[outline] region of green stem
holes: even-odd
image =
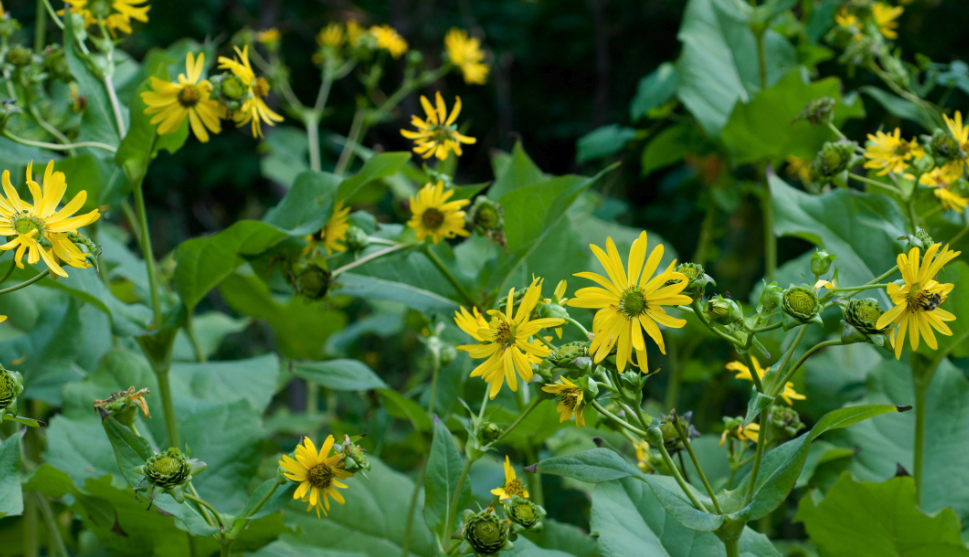
[[[790,381],[794,374],[809,357],[819,350],[830,346],[841,345],[842,341],[840,338],[835,340],[824,341],[807,350],[795,364],[786,372],[784,377],[778,382],[774,384],[773,390],[776,393],[771,393],[771,396],[776,396],[776,394],[782,392],[787,382]]]
[[[702,482],[709,495],[714,506],[718,514],[723,514],[723,511],[717,498],[716,494],[708,480],[694,451],[690,442],[688,433],[683,427],[679,420],[676,416],[675,411],[672,411],[672,422],[697,471]]]
[[[64,30],[64,24],[56,13],[56,12],[51,5],[48,0],[40,0],[42,1],[47,12],[50,16],[54,22],[60,29]]]
[[[841,140],[843,140],[847,141],[848,138],[831,122],[829,122],[831,121],[827,122],[827,127],[833,131]]]
[[[763,216],[765,260],[765,276],[767,281],[771,282],[775,279],[777,263],[777,242],[774,230],[774,226],[775,216],[771,193],[769,187],[765,188],[761,197],[761,207]]]
[[[768,409],[764,408],[761,412],[760,419],[760,434],[758,437],[758,441],[752,469],[744,500],[744,506],[750,503],[753,496],[754,488],[756,482],[766,445],[767,441],[768,413]]]
[[[439,349],[435,348],[431,350],[432,360],[432,374],[431,383],[428,406],[428,415],[433,421],[436,402],[436,397],[438,380],[440,373],[441,364],[440,359],[440,354]]]
[[[16,263],[12,261],[9,268],[0,280],[0,285],[1,285],[6,282],[16,267]]]
[[[490,400],[489,391],[491,390],[488,388],[486,388],[482,402],[477,419],[479,423],[483,420],[483,416]],[[490,385],[486,385],[486,387],[490,387]]]
[[[763,326],[765,327],[754,328],[749,331],[752,335],[767,332],[778,329],[783,326],[783,321],[778,322],[771,325]]]
[[[849,178],[877,187],[882,188],[889,191],[895,195],[902,196],[902,192],[897,188],[889,184],[884,183],[851,173],[849,173]]]
[[[915,415],[914,460],[914,479],[916,494],[916,505],[921,506],[923,500],[924,484],[925,446],[926,414],[926,397],[929,381],[921,380],[916,376],[914,383],[915,393],[915,401],[914,405]]]
[[[220,557],[231,557],[231,552],[232,540],[222,542],[220,546]]]
[[[24,557],[39,557],[39,512],[36,499],[32,497],[29,497],[24,500],[24,507],[23,514],[24,518],[23,533],[23,553]]]
[[[180,442],[170,383],[170,374],[168,369],[162,371],[156,370],[156,373],[159,385],[160,396],[162,400],[166,429],[168,435],[170,447],[180,448]]]
[[[206,508],[212,512],[215,516],[218,521],[220,527],[224,532],[225,527],[220,515],[210,504],[200,497],[189,493],[185,493],[185,498],[193,501]]]
[[[717,329],[706,316],[700,306],[700,301],[699,298],[693,300],[690,307],[692,311],[704,325],[716,335],[729,342],[737,347],[743,347],[739,340],[732,336]],[[681,309],[685,309],[685,306],[677,306]]]
[[[62,536],[60,529],[48,500],[46,496],[38,492],[34,492],[33,495],[39,504],[39,508],[44,519],[48,532],[48,536],[54,549],[54,553],[62,557],[70,557]]]
[[[320,386],[314,381],[306,380],[306,395],[305,412],[310,415],[313,416],[317,415],[319,411],[319,396]]]
[[[908,215],[911,222],[911,233],[914,234],[918,231],[918,222],[914,204],[915,200],[915,189],[913,189],[912,193],[909,197],[906,204]]]
[[[310,168],[314,171],[322,171],[321,164],[319,138],[319,116],[317,112],[305,111],[303,117],[303,121],[307,131]]]
[[[764,387],[761,379],[758,375],[755,367],[753,363],[752,358],[749,353],[743,353],[742,356],[747,366],[750,371],[751,378],[755,386],[756,390],[760,393],[764,393]]]
[[[694,253],[693,257],[690,261],[697,264],[702,265],[706,262],[707,254],[713,241],[713,232],[716,221],[717,204],[711,199],[707,202],[704,219],[701,226],[697,248]]]
[[[740,557],[741,555],[739,548],[739,538],[734,538],[732,539],[722,540],[725,547],[726,553],[726,557]]]
[[[422,251],[434,265],[444,276],[459,294],[464,298],[466,302],[472,306],[476,305],[474,298],[468,292],[457,280],[450,271],[433,251],[428,244],[424,243],[422,247]]]
[[[409,555],[415,511],[421,487],[426,477],[427,459],[426,459],[421,467],[417,478],[415,482],[414,487],[409,505],[403,541],[402,542],[402,557],[408,557]]]
[[[379,258],[399,250],[415,247],[417,243],[401,243],[379,251],[370,254],[360,258],[337,269],[332,272],[331,276],[335,277],[349,270],[362,265]]]
[[[5,289],[0,290],[0,296],[4,295],[31,285],[45,278],[50,275],[50,270],[48,269],[43,272],[23,282]]]
[[[830,291],[832,292],[859,292],[864,290],[879,289],[887,288],[888,284],[872,284],[870,285],[866,285],[854,287],[842,288],[835,288]]]
[[[642,438],[647,438],[647,432],[631,424],[608,411],[596,400],[592,400],[590,403],[598,412],[610,419],[616,422],[616,423],[634,433]]]
[[[3,130],[3,136],[16,142],[24,145],[57,151],[68,151],[79,148],[86,147],[96,148],[108,151],[115,154],[118,150],[107,144],[96,142],[83,142],[63,144],[57,144],[30,140],[22,138],[13,134],[7,130]]]
[[[789,362],[807,330],[807,325],[800,325],[798,333],[787,352],[786,352],[777,368],[777,374],[783,373],[787,368]],[[777,385],[776,381],[770,385],[765,392],[770,392],[774,391]]]
[[[155,327],[160,327],[162,322],[162,314],[157,272],[157,264],[152,250],[143,191],[144,175],[132,183],[132,191],[135,203],[136,218],[138,222],[140,246],[147,269]],[[154,149],[154,139],[150,148]]]
[[[197,337],[194,326],[194,308],[186,310],[185,330],[191,342],[196,358],[199,362],[204,363],[207,361],[207,357]]]
[[[352,159],[353,153],[363,131],[364,109],[358,108],[354,116],[348,136],[336,166],[333,173],[341,177]]]
[[[708,512],[705,506],[699,500],[690,488],[677,467],[673,461],[663,443],[659,443],[657,447],[666,466],[670,471],[682,490],[687,496],[693,504],[696,509],[704,512]]]
[[[571,317],[567,317],[565,321],[575,326],[581,330],[585,338],[588,338],[589,332],[583,325]]]
[[[445,522],[444,537],[444,552],[446,553],[450,550],[451,536],[451,532],[453,528],[454,520],[463,486],[472,464],[472,460],[466,456],[464,464],[456,486],[456,489],[452,498],[449,512]]]
[[[522,423],[527,416],[533,411],[544,398],[540,394],[535,396],[529,404],[520,414],[512,424],[506,428],[504,430],[495,441],[489,443],[489,446],[493,446],[499,444],[501,440]]]

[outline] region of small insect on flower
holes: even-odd
[[[234,76],[238,78],[247,89],[245,97],[239,109],[234,111],[231,115],[238,128],[250,123],[253,137],[263,138],[261,125],[263,121],[270,126],[274,126],[276,122],[283,122],[283,117],[270,109],[264,100],[270,92],[270,84],[262,77],[257,77],[251,67],[248,55],[248,44],[241,51],[238,47],[234,47],[237,56],[236,60],[220,56],[218,60],[220,69],[228,69]]]
[[[573,383],[567,378],[563,376],[559,378],[559,383],[545,386],[541,390],[557,395],[560,399],[557,410],[560,414],[560,423],[571,419],[574,415],[577,428],[585,427],[584,412],[585,407],[584,394],[581,387]]]
[[[737,372],[734,378],[749,381],[753,381],[751,370],[741,362],[735,361],[726,364],[726,369]],[[793,404],[793,400],[805,400],[806,396],[799,394],[794,390],[792,382],[787,382],[783,391],[779,396],[789,404]],[[762,379],[766,373],[771,369],[769,368],[761,368],[759,362],[756,357],[751,356],[751,360],[758,377]]]
[[[676,261],[671,262],[666,270],[654,277],[664,252],[662,244],[653,249],[647,261],[647,235],[644,230],[632,244],[628,262],[628,277],[612,237],[606,238],[607,253],[595,245],[589,246],[607,273],[609,279],[593,272],[577,272],[574,276],[591,279],[603,288],[590,287],[578,290],[567,305],[571,307],[598,309],[593,321],[593,331],[595,337],[590,346],[590,353],[595,353],[594,360],[597,364],[606,358],[614,346],[619,346],[616,354],[617,368],[622,373],[629,364],[638,366],[644,373],[648,372],[647,355],[643,329],[665,354],[665,344],[657,323],[668,327],[681,328],[686,325],[686,320],[669,316],[662,306],[690,304],[693,299],[680,293],[689,285],[689,277],[674,271]],[[632,358],[634,349],[636,358]]]
[[[460,69],[467,84],[484,84],[487,80],[489,69],[483,62],[485,55],[481,49],[480,40],[469,36],[466,31],[460,29],[452,28],[445,37],[445,48],[450,62]]]
[[[206,80],[200,80],[204,66],[205,54],[200,52],[196,59],[190,52],[186,54],[186,73],[180,74],[175,82],[170,83],[151,75],[150,80],[153,91],[141,92],[142,99],[147,106],[144,114],[153,115],[150,124],[158,124],[158,135],[175,134],[187,117],[194,135],[203,143],[209,141],[209,131],[218,134],[221,130],[220,118],[226,113],[224,107],[216,100],[211,98],[212,84]]]
[[[87,192],[82,190],[58,212],[57,208],[67,189],[66,179],[63,172],[54,172],[54,162],[50,161],[46,168],[42,187],[33,180],[32,162],[27,165],[26,181],[34,201],[33,205],[22,200],[10,180],[9,171],[3,170],[2,185],[6,197],[0,196],[0,235],[16,237],[2,246],[0,250],[16,249],[13,260],[19,268],[23,268],[22,258],[26,252],[29,264],[37,264],[42,258],[53,275],[64,277],[68,276],[59,263],[58,259],[75,268],[87,268],[92,266],[86,260],[87,256],[69,238],[69,233],[76,233],[77,229],[97,221],[100,217],[99,209],[95,209],[85,215],[73,216],[87,201]]]
[[[509,499],[514,496],[518,496],[528,498],[529,494],[517,477],[514,468],[511,466],[509,457],[507,455],[504,465],[505,479],[504,486],[491,490],[491,494],[499,496],[500,499]]]
[[[467,351],[473,359],[488,358],[471,372],[471,377],[481,376],[490,386],[490,398],[494,399],[506,379],[512,391],[518,390],[517,376],[527,383],[534,376],[530,358],[546,358],[550,353],[550,349],[529,340],[544,328],[551,328],[564,324],[564,320],[552,318],[531,319],[532,312],[541,296],[542,280],[537,277],[529,287],[516,312],[514,307],[515,289],[510,290],[505,311],[488,310],[491,320],[486,324],[475,308],[474,318],[463,308],[455,314],[455,323],[465,332],[477,340],[479,344],[459,346],[459,350]]]
[[[148,12],[150,8],[146,0],[64,0],[70,7],[71,12],[82,15],[86,26],[96,25],[101,21],[113,37],[117,36],[117,31],[128,34],[132,33],[131,23],[132,19],[145,23],[148,22]],[[63,16],[65,10],[61,10],[57,13]]]
[[[874,169],[879,169],[878,175],[887,175],[890,171],[900,175],[907,170],[911,161],[917,160],[924,155],[924,149],[920,147],[915,139],[908,141],[900,138],[900,129],[896,128],[890,135],[880,131],[873,135],[868,135],[869,142],[865,149],[864,156],[867,160],[864,165],[865,168]]]
[[[329,500],[331,496],[338,504],[345,504],[345,499],[336,489],[348,487],[340,481],[352,477],[354,474],[344,469],[344,455],[339,453],[329,456],[334,444],[334,437],[329,435],[318,453],[310,438],[304,438],[302,443],[295,448],[295,458],[284,454],[278,464],[283,468],[285,477],[299,484],[293,498],[309,504],[307,512],[315,508],[319,518],[321,509],[326,516],[330,508]]]
[[[454,123],[460,113],[462,107],[460,97],[457,96],[449,116],[442,96],[439,91],[435,96],[436,106],[432,106],[429,100],[424,96],[419,97],[427,119],[421,119],[416,114],[412,116],[411,124],[418,130],[400,130],[402,135],[406,138],[414,140],[415,146],[413,150],[424,158],[435,156],[440,160],[446,160],[452,150],[458,156],[463,155],[461,144],[474,144],[476,139],[459,133]]]
[[[304,256],[316,252],[321,245],[329,256],[334,252],[341,252],[346,250],[344,243],[349,225],[348,216],[350,211],[350,207],[344,207],[343,202],[337,201],[334,206],[332,214],[326,225],[316,233],[303,237],[307,244],[303,251]]]
[[[887,285],[887,293],[894,306],[878,319],[876,329],[884,329],[896,325],[889,337],[895,351],[896,358],[900,359],[907,331],[911,350],[917,350],[922,336],[928,346],[934,350],[938,348],[933,329],[946,336],[951,336],[953,331],[945,324],[956,319],[955,315],[939,307],[946,300],[955,285],[939,283],[935,278],[944,265],[959,256],[961,252],[950,251],[948,245],[940,249],[941,244],[933,244],[927,248],[920,261],[920,248],[914,247],[907,253],[898,254],[897,263],[902,276],[901,284],[892,283]]]
[[[445,190],[444,183],[439,181],[436,185],[426,184],[416,195],[410,198],[410,208],[412,212],[412,216],[407,225],[416,231],[418,240],[421,241],[430,236],[434,244],[440,243],[443,239],[471,235],[465,228],[465,211],[459,210],[469,204],[470,200],[447,201],[454,194],[454,190]]]

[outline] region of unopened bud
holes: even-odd
[[[851,162],[853,154],[853,145],[848,143],[840,143],[828,142],[823,145],[821,149],[812,162],[811,167],[812,174],[820,180],[825,183],[829,182],[839,174],[847,170]]]
[[[349,251],[359,251],[366,247],[369,243],[369,235],[362,229],[354,225],[350,225],[347,230],[344,240]]]
[[[134,472],[144,475],[146,480],[152,485],[170,494],[179,502],[184,502],[184,486],[195,476],[206,468],[206,464],[195,459],[189,460],[178,448],[171,448],[163,452],[156,454],[149,458],[144,465],[135,468]]]
[[[510,528],[509,522],[501,520],[498,516],[493,513],[493,508],[489,508],[479,513],[475,513],[469,510],[465,511],[465,524],[463,530],[464,537],[473,552],[479,556],[486,556],[495,554],[503,550],[507,550],[512,548],[509,538]]]
[[[785,329],[789,329],[800,324],[804,324],[813,321],[821,324],[820,316],[821,306],[820,302],[816,293],[812,288],[806,285],[800,286],[792,286],[784,291],[782,298],[782,308],[786,315],[794,320],[785,320]]]
[[[834,110],[836,103],[835,99],[828,97],[824,97],[813,100],[807,104],[800,114],[793,121],[806,120],[814,126],[822,125],[826,125],[832,122]]]
[[[16,399],[24,392],[22,375],[19,372],[6,369],[0,364],[0,420],[2,420],[3,413],[8,409],[12,409],[15,407]]]
[[[331,273],[317,264],[311,262],[300,272],[297,278],[300,294],[307,298],[314,300],[322,299],[327,293],[329,289],[331,280]]]
[[[9,49],[6,54],[5,59],[6,62],[16,67],[20,68],[29,65],[32,60],[32,51],[26,48],[17,46]]]
[[[731,299],[719,295],[709,299],[706,304],[704,314],[712,321],[721,325],[729,325],[743,320],[743,311],[741,305]]]
[[[819,249],[812,255],[810,264],[813,275],[820,276],[826,274],[830,269],[832,262],[837,258],[837,254],[830,254],[823,249]]]
[[[544,508],[528,499],[517,495],[513,495],[510,500],[503,501],[503,504],[512,522],[522,530],[539,531],[543,528],[543,520],[547,513]]]

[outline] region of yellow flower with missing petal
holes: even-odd
[[[892,325],[896,325],[889,337],[895,350],[896,358],[900,359],[907,330],[910,345],[913,351],[919,348],[920,337],[924,337],[926,344],[934,350],[938,347],[932,328],[945,336],[951,336],[952,332],[945,323],[956,320],[955,315],[938,307],[945,301],[955,285],[937,283],[936,276],[943,266],[962,253],[950,251],[948,244],[940,250],[941,244],[934,244],[926,249],[920,263],[920,249],[915,247],[907,253],[898,254],[897,260],[898,268],[902,275],[903,287],[893,283],[887,286],[887,293],[895,306],[880,316],[876,324],[876,329],[884,329]]]
[[[544,328],[552,328],[563,324],[565,320],[553,318],[531,319],[531,314],[541,297],[542,279],[536,278],[529,287],[516,312],[514,306],[515,288],[510,289],[505,312],[491,309],[487,312],[491,319],[486,326],[480,326],[482,319],[475,310],[476,317],[472,319],[463,308],[461,313],[456,313],[455,323],[469,335],[478,340],[479,344],[459,346],[458,349],[468,352],[473,359],[487,359],[471,372],[471,377],[481,377],[490,384],[489,398],[494,399],[507,379],[511,391],[518,391],[517,376],[527,383],[533,376],[532,364],[529,360],[529,355],[539,358],[546,358],[551,351],[546,347],[530,341],[530,337],[536,335]]]
[[[406,138],[414,140],[416,145],[413,150],[424,158],[435,156],[440,160],[445,160],[452,150],[458,156],[463,155],[461,144],[474,144],[476,139],[459,133],[454,123],[461,111],[461,102],[460,97],[456,97],[455,103],[449,116],[440,91],[436,95],[436,107],[432,106],[425,96],[419,97],[426,114],[426,120],[420,119],[417,115],[413,115],[411,123],[418,131],[401,130],[401,134]]]
[[[508,499],[516,495],[521,497],[528,498],[529,494],[528,492],[517,478],[515,471],[510,464],[509,456],[506,456],[506,460],[504,464],[505,480],[503,487],[491,490],[492,494],[499,496],[500,499]]]
[[[9,170],[2,173],[2,185],[6,198],[0,195],[0,235],[14,238],[0,247],[0,251],[15,249],[14,262],[19,268],[23,268],[22,258],[26,251],[28,263],[35,264],[42,259],[54,275],[65,277],[69,276],[58,263],[58,259],[75,268],[86,268],[91,266],[86,259],[87,255],[69,240],[69,234],[80,228],[96,221],[100,216],[99,210],[95,209],[85,215],[73,216],[86,202],[87,192],[82,190],[58,212],[57,207],[66,192],[66,179],[63,172],[54,172],[54,162],[50,161],[46,168],[42,187],[33,180],[32,162],[27,165],[26,182],[33,198],[33,205],[22,200],[10,180]]]
[[[868,160],[864,163],[864,168],[879,169],[878,175],[883,176],[891,172],[902,174],[907,170],[910,161],[918,160],[924,155],[924,151],[917,143],[915,139],[908,141],[900,138],[900,129],[896,128],[890,135],[880,131],[874,135],[868,134],[869,142],[865,149],[864,156]]]
[[[204,65],[205,55],[201,52],[196,59],[190,52],[186,54],[186,73],[178,75],[177,82],[167,82],[153,76],[149,77],[153,91],[141,92],[141,98],[146,105],[145,114],[154,115],[150,123],[159,125],[157,131],[160,136],[176,132],[187,117],[194,135],[203,143],[209,140],[208,131],[218,134],[221,130],[220,118],[226,112],[217,100],[210,98],[213,86],[206,80],[200,80]]]
[[[899,24],[896,20],[904,11],[904,7],[893,7],[877,1],[872,7],[872,15],[876,25],[883,36],[891,40],[895,40],[898,36],[897,31]]]
[[[451,63],[460,69],[467,84],[484,84],[487,80],[489,69],[483,62],[485,55],[481,48],[479,39],[468,36],[467,32],[460,29],[452,28],[445,37],[445,48]]]
[[[429,236],[435,244],[440,242],[444,239],[459,236],[469,236],[469,232],[465,228],[465,212],[458,209],[469,204],[469,200],[446,201],[453,195],[454,190],[445,190],[443,182],[439,181],[436,185],[426,184],[416,195],[410,198],[410,207],[413,215],[407,224],[416,231],[418,240],[422,241]]]
[[[132,34],[131,19],[147,23],[150,6],[146,5],[148,0],[64,0],[70,7],[71,12],[81,14],[84,18],[85,26],[96,25],[101,19],[112,36],[116,36],[116,31]],[[64,10],[60,10],[57,14],[64,15]]]
[[[234,47],[238,59],[232,59],[225,57],[218,57],[219,69],[227,69],[240,79],[248,89],[246,98],[243,102],[242,107],[231,115],[237,126],[241,127],[247,124],[251,124],[253,137],[263,137],[261,123],[265,122],[268,126],[275,126],[274,122],[283,122],[283,117],[270,109],[264,100],[270,92],[270,84],[262,77],[256,77],[251,67],[248,55],[248,44],[241,51],[238,47]]]
[[[348,488],[341,480],[349,478],[354,474],[343,469],[343,454],[339,453],[329,456],[334,444],[334,437],[329,435],[318,453],[312,441],[308,438],[304,438],[302,443],[295,448],[295,459],[284,454],[278,464],[283,468],[285,477],[299,484],[293,498],[309,504],[307,511],[315,508],[319,518],[321,509],[326,516],[330,507],[329,498],[332,497],[338,504],[345,504],[345,500],[336,488]]]
[[[303,255],[307,255],[317,250],[321,245],[329,256],[334,252],[341,252],[347,250],[343,242],[349,227],[348,216],[350,211],[350,207],[344,207],[342,202],[336,202],[333,208],[332,214],[326,225],[322,228],[317,233],[303,237],[307,244],[303,251]]]
[[[386,24],[381,26],[372,26],[369,30],[370,34],[374,36],[377,42],[377,48],[387,50],[394,59],[398,59],[402,55],[407,52],[408,46],[407,42],[399,35],[395,29]]]
[[[542,390],[546,392],[554,394],[561,397],[557,409],[560,414],[560,423],[570,419],[575,416],[576,428],[585,427],[584,412],[585,405],[583,390],[577,385],[573,383],[563,376],[559,378],[559,383],[543,386]]]
[[[745,365],[737,361],[727,363],[726,369],[737,372],[734,379],[739,379],[753,381],[750,369]],[[787,382],[783,391],[779,396],[786,401],[789,405],[793,404],[793,400],[805,400],[806,396],[797,393],[792,382]],[[762,379],[766,373],[771,369],[769,368],[761,368],[759,362],[756,357],[750,356],[758,377]]]
[[[567,305],[571,307],[598,309],[593,321],[593,332],[595,336],[590,345],[590,353],[594,353],[594,363],[599,363],[608,356],[613,347],[617,347],[616,361],[618,370],[623,373],[628,363],[639,367],[644,373],[648,373],[647,355],[643,329],[650,336],[665,355],[665,345],[658,324],[681,329],[687,322],[668,315],[662,306],[688,305],[693,301],[690,297],[681,294],[689,282],[685,274],[674,272],[676,261],[671,262],[667,269],[654,277],[664,252],[663,245],[656,246],[647,259],[647,235],[644,230],[632,245],[628,261],[628,276],[624,269],[621,258],[611,237],[607,238],[607,253],[597,246],[590,246],[609,278],[590,272],[576,273],[578,277],[591,279],[603,288],[589,287],[578,290]],[[634,349],[636,358],[632,357]]]

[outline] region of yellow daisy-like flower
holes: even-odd
[[[583,391],[579,386],[573,383],[563,376],[559,378],[559,383],[550,385],[543,386],[543,391],[557,395],[561,397],[557,409],[560,414],[560,423],[570,419],[575,415],[576,428],[585,427],[584,413],[585,403],[583,397]]]
[[[681,273],[674,272],[675,260],[661,273],[653,277],[663,255],[664,247],[660,245],[653,249],[647,261],[647,235],[644,230],[631,246],[628,264],[628,276],[623,267],[622,261],[611,237],[607,238],[607,253],[597,246],[589,245],[610,278],[591,272],[576,273],[576,276],[593,280],[603,288],[589,287],[578,290],[568,303],[570,307],[598,309],[593,321],[593,332],[595,336],[590,345],[590,353],[595,353],[594,360],[597,364],[608,356],[613,347],[617,346],[617,369],[624,372],[628,362],[639,367],[644,373],[648,373],[647,355],[643,329],[665,354],[665,345],[658,324],[676,328],[684,327],[687,321],[669,316],[661,306],[691,304],[691,297],[680,294],[688,283],[687,277]],[[632,357],[634,349],[636,357],[634,362]]]
[[[410,198],[410,208],[412,212],[412,216],[407,225],[416,231],[418,240],[422,241],[429,236],[435,244],[446,238],[453,238],[457,236],[469,236],[469,232],[465,228],[465,212],[458,209],[470,204],[469,200],[446,201],[453,195],[454,190],[445,190],[443,182],[439,181],[436,185],[426,184],[416,195]]]
[[[351,46],[355,47],[359,45],[360,38],[363,32],[361,29],[359,24],[354,20],[349,20],[346,24],[346,33],[347,43]]]
[[[745,365],[737,361],[727,363],[726,369],[737,372],[734,379],[739,379],[753,381],[750,369]],[[786,401],[789,405],[793,404],[793,400],[805,400],[806,396],[797,393],[793,386],[792,381],[785,384],[784,390],[779,396]],[[758,377],[762,379],[766,373],[771,368],[761,368],[758,359],[752,356],[751,359]]]
[[[969,199],[959,195],[944,187],[941,187],[934,190],[934,194],[937,198],[944,209],[953,210],[959,213],[963,213],[964,209],[969,203]]]
[[[459,346],[459,350],[467,351],[472,358],[486,360],[471,372],[471,377],[481,376],[490,386],[489,398],[494,399],[507,379],[511,391],[518,391],[517,376],[527,383],[533,376],[532,364],[526,355],[544,359],[551,352],[548,348],[528,340],[543,329],[562,325],[565,320],[553,318],[531,319],[531,314],[541,297],[542,279],[534,279],[515,313],[514,308],[514,287],[510,290],[507,300],[506,313],[496,310],[488,310],[491,321],[482,327],[483,318],[476,311],[473,318],[463,309],[455,314],[455,323],[464,331],[477,340],[479,344]]]
[[[328,514],[330,496],[339,504],[345,504],[345,500],[336,488],[347,488],[347,485],[339,481],[354,476],[343,468],[343,454],[339,453],[329,456],[334,444],[334,437],[329,435],[318,453],[310,438],[304,438],[302,443],[295,448],[295,459],[287,455],[283,455],[279,463],[288,479],[300,484],[293,497],[309,504],[307,511],[315,508],[319,518],[321,509],[324,515]]]
[[[147,13],[151,7],[147,5],[148,0],[101,0],[97,1],[87,0],[64,0],[70,7],[71,12],[84,16],[85,26],[97,25],[99,19],[103,21],[105,26],[114,37],[118,31],[128,34],[132,33],[131,23],[132,19],[144,22],[148,21]],[[57,14],[64,15],[64,10],[60,10]]]
[[[960,111],[956,111],[954,118],[950,119],[948,115],[943,115],[947,127],[952,137],[957,140],[962,150],[969,153],[969,125],[963,125],[963,119]],[[969,160],[965,160],[966,165],[969,166]],[[959,164],[957,163],[949,163],[952,164]]]
[[[758,423],[752,423],[745,427],[742,425],[738,426],[735,430],[725,429],[721,436],[719,445],[723,446],[728,436],[732,435],[742,441],[750,441],[756,443],[758,443],[760,427]]]
[[[439,160],[445,160],[452,150],[458,156],[463,155],[461,144],[474,144],[476,139],[459,133],[454,123],[461,111],[461,97],[457,97],[449,117],[441,95],[439,91],[436,95],[436,108],[430,104],[429,100],[424,96],[419,97],[426,114],[426,120],[420,119],[417,115],[413,115],[411,123],[418,131],[400,130],[404,137],[415,141],[414,152],[421,154],[424,159],[435,155]]]
[[[327,223],[321,230],[314,234],[303,237],[307,244],[302,254],[306,255],[316,251],[319,246],[323,247],[328,255],[334,252],[341,252],[347,250],[343,242],[349,227],[348,216],[350,211],[350,207],[344,207],[342,202],[336,202],[333,208],[333,212]]]
[[[250,64],[247,45],[241,51],[238,47],[234,47],[238,59],[232,59],[225,57],[218,57],[219,69],[227,69],[240,79],[248,89],[248,97],[243,103],[242,108],[231,115],[238,127],[251,124],[253,137],[263,137],[261,123],[265,122],[268,126],[275,126],[274,122],[283,122],[283,117],[270,109],[263,99],[270,93],[270,85],[264,78],[255,76]]]
[[[529,498],[529,493],[517,478],[515,471],[510,464],[509,456],[506,456],[506,460],[504,464],[505,480],[503,487],[491,490],[492,494],[499,496],[500,499],[508,499],[516,495],[522,497]]]
[[[203,143],[209,140],[209,131],[220,134],[221,128],[220,117],[225,113],[224,109],[218,101],[211,98],[212,86],[208,80],[200,80],[204,65],[205,54],[201,52],[196,59],[190,52],[186,56],[186,73],[178,75],[177,82],[167,82],[153,76],[150,79],[153,91],[146,91],[141,93],[142,100],[147,106],[144,114],[153,115],[150,124],[159,124],[157,131],[160,136],[176,132],[187,117],[194,135]]]
[[[787,175],[793,177],[797,177],[803,183],[808,184],[811,180],[810,163],[804,159],[794,156],[788,156],[786,160],[788,164],[786,171]]]
[[[864,157],[869,160],[864,163],[864,168],[879,169],[878,175],[886,175],[890,172],[900,174],[905,172],[909,165],[909,161],[917,160],[924,154],[924,150],[918,145],[915,139],[908,141],[900,138],[900,129],[896,128],[893,133],[889,134],[879,131],[874,135],[868,134],[869,143],[865,148]]]
[[[962,161],[953,161],[941,167],[934,168],[931,172],[923,174],[920,179],[920,184],[933,188],[933,192],[944,209],[951,210],[961,213],[969,203],[968,199],[952,191],[951,187],[962,175],[963,165]]]
[[[650,464],[649,444],[644,440],[635,440],[633,444],[637,461],[637,465],[641,472],[645,473],[649,473],[653,471],[653,468]]]
[[[35,264],[42,259],[53,274],[64,277],[68,276],[58,262],[58,258],[74,268],[86,268],[91,266],[86,260],[86,254],[70,241],[68,235],[80,228],[96,221],[100,216],[99,210],[95,209],[85,215],[73,216],[86,202],[87,192],[82,190],[58,212],[57,207],[66,192],[66,180],[63,172],[54,172],[54,162],[50,161],[46,168],[42,187],[33,180],[32,161],[26,169],[26,181],[33,198],[33,205],[22,200],[10,180],[9,170],[2,173],[2,185],[6,197],[0,196],[0,235],[14,238],[0,247],[3,251],[17,248],[13,258],[18,268],[23,268],[22,258],[26,251],[28,263]]]
[[[321,46],[327,46],[336,49],[340,48],[344,41],[344,31],[341,25],[335,22],[331,22],[317,34],[316,39],[317,43]]]
[[[897,39],[898,36],[897,31],[899,24],[896,20],[904,11],[904,7],[893,7],[877,1],[872,7],[872,14],[876,25],[883,36],[891,40]]]
[[[932,350],[938,347],[932,328],[945,336],[951,336],[952,332],[945,323],[956,319],[955,315],[938,307],[945,302],[954,284],[941,284],[934,279],[943,266],[962,253],[950,251],[948,244],[940,250],[941,244],[935,244],[927,248],[920,265],[920,248],[912,248],[908,254],[899,254],[896,260],[904,282],[904,287],[893,283],[887,286],[887,292],[894,306],[880,317],[876,324],[876,329],[884,329],[891,325],[896,325],[890,336],[898,360],[903,348],[906,330],[909,334],[909,342],[912,350],[918,350],[921,335]]]
[[[445,37],[445,48],[451,63],[458,67],[461,71],[465,82],[469,84],[484,84],[487,80],[489,69],[483,62],[485,55],[481,48],[479,39],[471,37],[464,30],[452,28]]]
[[[377,47],[388,51],[394,59],[398,59],[402,55],[407,52],[408,46],[407,42],[390,26],[385,24],[380,26],[372,26],[369,30],[370,34],[374,36],[377,42]]]
[[[277,28],[271,28],[257,32],[257,39],[260,43],[265,44],[277,42],[281,39],[281,34]]]
[[[836,24],[842,27],[849,28],[856,27],[858,23],[858,18],[854,15],[848,13],[847,6],[843,6],[842,8],[834,17]]]

